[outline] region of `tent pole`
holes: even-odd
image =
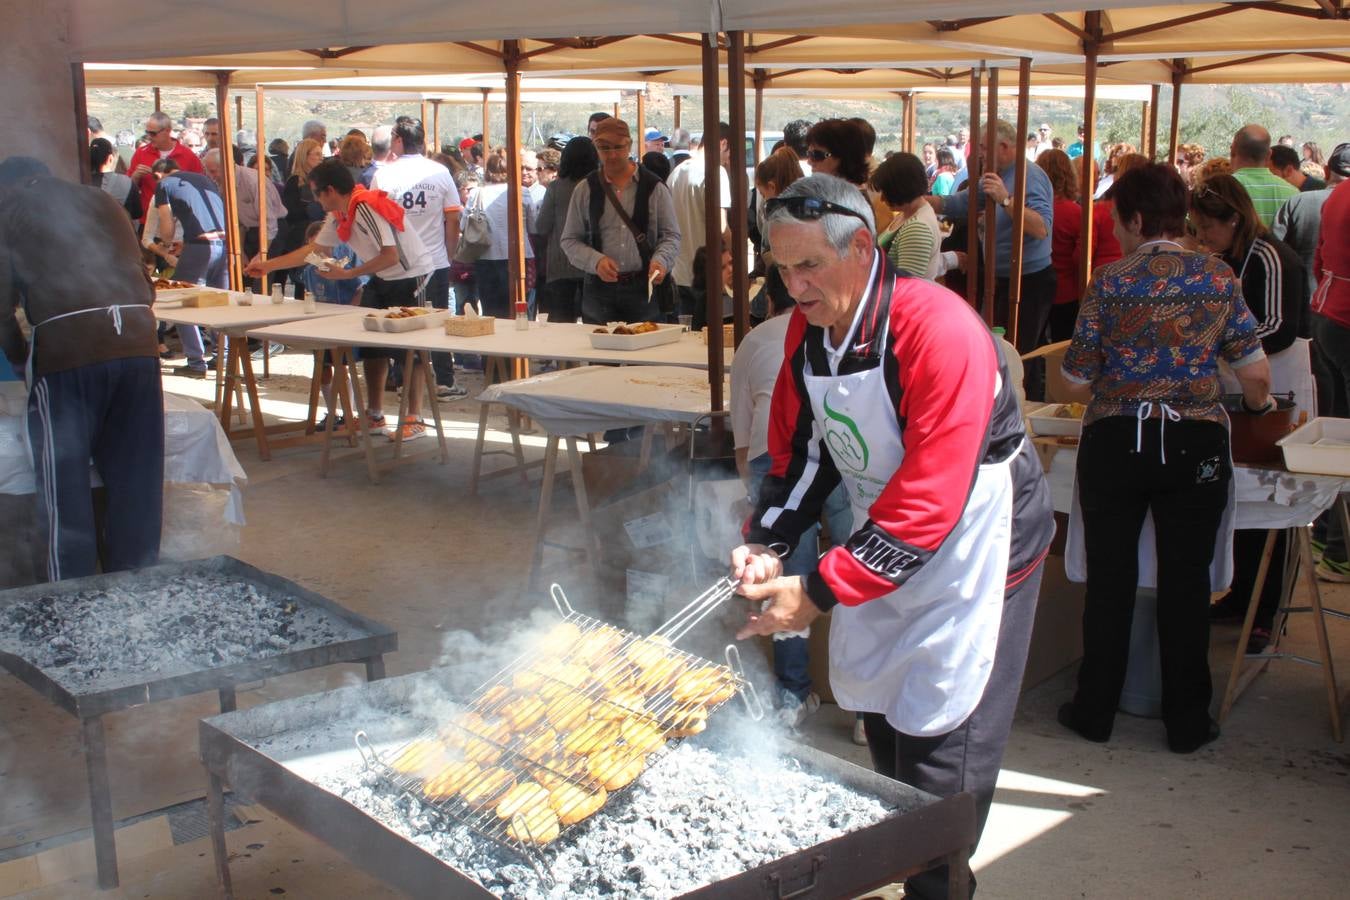
[[[490,118],[489,97],[491,92],[490,88],[485,87],[481,89],[482,95],[481,126],[483,154],[483,162],[485,167],[490,150],[489,137],[489,126]]]
[[[1140,139],[1138,145],[1138,152],[1142,155],[1148,156],[1148,144],[1150,109],[1150,104],[1148,100],[1144,100],[1141,104],[1141,124]]]
[[[505,69],[506,105],[506,131],[505,144],[508,175],[507,181],[509,297],[513,314],[526,299],[524,256],[524,224],[523,220],[520,143],[520,58],[519,41],[509,40],[503,44]]]
[[[746,115],[745,36],[743,31],[729,31],[728,38],[727,65],[728,75],[728,111],[731,133],[727,137],[729,145],[729,159],[728,164],[731,200],[729,219],[731,238],[733,314],[735,344],[739,346],[749,329],[747,235],[748,218],[746,210],[749,192],[747,178],[745,153]]]
[[[1083,167],[1080,184],[1080,202],[1082,210],[1082,222],[1080,244],[1084,249],[1081,255],[1078,290],[1080,298],[1085,295],[1092,271],[1092,250],[1094,246],[1093,227],[1093,196],[1095,188],[1094,169],[1096,134],[1095,130],[1097,67],[1102,14],[1099,10],[1085,12],[1085,29],[1091,37],[1084,40],[1084,105],[1083,109],[1084,139]]]
[[[1158,140],[1159,115],[1160,85],[1154,84],[1151,89],[1150,113],[1148,123],[1148,145],[1147,156],[1151,162],[1156,161]]]
[[[1179,118],[1182,82],[1184,75],[1184,69],[1179,65],[1180,61],[1174,59],[1172,81],[1171,118],[1169,125],[1169,161],[1174,167],[1177,163],[1179,158],[1178,150],[1179,134]]]
[[[154,87],[153,90],[154,112],[162,112],[162,104],[161,89],[158,87]]]
[[[230,290],[242,291],[242,267],[240,261],[241,252],[233,148],[233,131],[230,118],[229,93],[230,71],[221,71],[217,74],[216,99],[217,113],[221,134],[221,166],[223,183],[220,187],[226,220],[225,226]]]
[[[1012,224],[1008,289],[1008,314],[1007,333],[1009,342],[1017,347],[1019,320],[1025,227],[1026,178],[1028,162],[1025,152],[1016,155],[1012,206],[1010,212]],[[1019,135],[1026,134],[1029,126],[1029,99],[1032,59],[1024,57],[1019,60],[1019,86],[1017,104],[1016,128]]]
[[[235,122],[238,128],[242,128],[243,116],[243,98],[242,94],[237,94],[235,97]]]
[[[264,86],[255,84],[255,108],[256,120],[255,163],[258,173],[259,260],[266,260],[269,242],[268,238],[270,209],[267,202],[268,194],[267,190],[268,184],[267,167],[269,156],[266,151],[266,144],[264,109]],[[268,293],[268,276],[264,273],[259,280],[262,296]]]
[[[636,104],[636,128],[638,149],[637,156],[639,162],[645,153],[646,113],[645,90],[639,90],[635,92]]]
[[[704,34],[701,46],[703,116],[703,137],[701,151],[704,155],[706,172],[704,189],[706,304],[708,371],[711,411],[718,412],[724,409],[723,386],[723,338],[721,297],[723,293],[720,188],[721,173],[718,125],[720,107],[718,34]]]
[[[764,114],[763,101],[764,97],[763,93],[767,74],[764,68],[756,68],[753,74],[754,96],[754,160],[756,164],[766,156],[763,144],[763,122]]]
[[[430,114],[428,101],[424,99],[420,103],[419,118],[423,126],[425,138],[426,127],[429,121]]]
[[[967,239],[966,288],[968,302],[979,310],[979,268],[978,263],[980,251],[978,231],[975,227],[978,197],[977,192],[978,177],[976,172],[980,154],[978,150],[980,133],[980,96],[982,76],[986,65],[982,62],[979,67],[971,66],[971,90],[968,128],[970,135],[968,146],[972,149],[967,161],[968,226]]]
[[[440,106],[442,101],[438,99],[432,99],[432,139],[431,144],[433,152],[440,152],[441,148],[440,142],[439,123]]]
[[[621,118],[621,105],[619,101],[616,101],[613,105],[613,117],[617,119]]]
[[[915,96],[913,90],[904,92],[897,92],[902,102],[902,150],[913,155],[915,143],[915,127],[914,112]]]
[[[988,225],[996,221],[998,208],[991,195],[986,194],[984,202],[984,220],[986,224],[983,251],[983,290],[981,301],[986,324],[992,327],[996,324],[1007,325],[1006,321],[996,323],[994,313],[994,298],[996,281],[995,264],[997,241],[997,229]],[[987,85],[987,104],[984,164],[981,168],[985,172],[999,173],[997,154],[998,138],[998,94],[999,68],[990,68]],[[1022,142],[1015,135],[1014,152],[1024,156],[1021,146]]]
[[[682,96],[676,93],[673,98],[673,123],[672,128],[677,129],[681,128]]]
[[[76,161],[80,184],[91,184],[92,176],[89,158],[89,142],[86,87],[83,64],[77,62],[71,64],[73,95],[73,105],[76,142]]]

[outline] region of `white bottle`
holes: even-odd
[[[1014,346],[1006,340],[1004,328],[996,327],[992,329],[998,344],[1019,402],[1019,408],[1025,408],[1026,398],[1024,380],[1024,366],[1020,355]]]
[[[272,303],[277,304],[284,303],[285,297],[282,283],[273,283],[271,297]]]
[[[254,293],[251,287],[246,287],[245,291],[241,296],[239,300],[239,305],[244,306],[252,306],[254,302]]]

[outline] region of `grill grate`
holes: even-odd
[[[450,721],[434,724],[395,751],[381,756],[362,731],[356,742],[368,767],[389,787],[524,858],[547,880],[546,847],[595,813],[685,737],[704,731],[709,715],[743,689],[752,714],[763,715],[732,646],[725,666],[675,648],[672,643],[732,594],[735,584],[724,578],[650,636],[645,637],[574,611],[555,584],[552,593],[563,619],[539,643],[480,686],[464,710]]]

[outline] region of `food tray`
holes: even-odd
[[[1032,432],[1040,436],[1068,436],[1077,437],[1081,436],[1082,426],[1082,419],[1059,417],[1054,414],[1066,404],[1049,404],[1031,411],[1027,416]]]
[[[494,334],[496,318],[492,317],[472,317],[460,315],[447,317],[444,323],[444,330],[447,335],[462,337],[484,336]]]
[[[225,306],[230,305],[230,297],[228,292],[220,290],[203,290],[192,293],[184,293],[181,298],[183,307],[194,308],[201,308]]]
[[[677,342],[682,332],[682,326],[675,324],[659,324],[657,330],[637,335],[600,334],[593,332],[589,335],[592,347],[596,349],[621,350],[637,350]]]
[[[366,330],[390,333],[401,333],[429,328],[432,324],[443,322],[449,315],[448,310],[433,311],[425,315],[402,318],[390,318],[386,315],[364,316],[363,323]]]
[[[1282,448],[1285,465],[1290,471],[1312,474],[1336,475],[1350,477],[1350,419],[1327,417],[1316,417],[1276,442]]]

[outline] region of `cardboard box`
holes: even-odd
[[[1025,362],[1042,358],[1045,366],[1045,401],[1052,403],[1064,403],[1073,401],[1067,390],[1067,383],[1062,376],[1061,367],[1071,341],[1065,341],[1045,345],[1020,357]]]

